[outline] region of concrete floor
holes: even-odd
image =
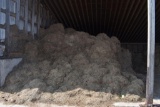
[[[159,105],[160,103],[160,74],[155,74],[154,87],[154,102],[153,100],[154,104],[158,104],[159,106],[157,106],[155,107],[160,107],[160,105]],[[117,102],[113,104],[115,107],[140,107],[141,104],[145,104],[145,102],[129,103],[131,102],[126,103],[128,102]]]
[[[155,74],[154,88],[154,98],[156,99],[160,99],[160,74]]]
[[[115,107],[142,107],[139,105],[144,105],[146,103],[144,102],[139,102],[135,103],[127,102],[117,102],[113,104]],[[157,106],[153,106],[156,107],[160,107],[159,103],[160,105],[160,100],[158,99],[154,99],[153,102],[154,105],[159,105]]]

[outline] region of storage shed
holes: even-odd
[[[49,62],[55,64],[56,58],[60,58],[61,54],[70,58],[69,62],[73,66],[83,65],[94,62],[93,68],[100,63],[98,59],[94,59],[96,55],[100,55],[105,51],[109,60],[112,56],[107,54],[110,54],[109,48],[103,48],[105,45],[111,46],[111,50],[113,50],[116,57],[113,55],[113,59],[116,59],[123,69],[125,63],[127,67],[127,57],[132,57],[128,60],[129,66],[133,70],[135,77],[143,81],[146,86],[146,103],[149,106],[153,104],[153,97],[160,98],[160,88],[158,84],[160,81],[159,77],[160,73],[160,60],[158,60],[160,56],[159,42],[160,40],[160,18],[160,1],[158,0],[0,0],[0,56],[1,60],[0,64],[1,68],[0,70],[1,86],[4,84],[6,76],[13,70],[14,66],[21,62],[25,62],[27,58],[33,60],[29,60],[30,64],[35,62],[34,57],[27,57],[26,53],[36,55],[31,50],[37,46],[37,54],[43,53],[42,57],[38,57],[38,63],[43,60],[52,60]],[[81,47],[83,51],[83,47],[86,48],[84,54],[87,60],[83,60],[83,63],[77,63],[73,61],[84,58],[82,54],[78,56],[78,53],[81,54]],[[104,92],[108,93],[108,87],[110,86],[103,87],[103,79],[98,81],[98,84],[101,84],[101,88],[93,89],[93,91],[101,91],[102,88],[106,89]],[[74,48],[80,49],[72,51],[72,48],[65,46],[61,46],[64,42],[72,47],[76,44],[70,42],[81,42]],[[76,56],[68,55],[66,50],[70,50],[70,53],[77,51]],[[107,62],[101,60],[101,63],[108,63],[107,68],[109,64],[117,63],[111,60]],[[119,56],[124,58],[126,61],[119,61]],[[95,83],[91,80],[94,76],[89,80],[85,80]],[[42,83],[37,78],[35,81]],[[99,38],[103,42],[99,43]],[[81,70],[85,72],[86,69],[85,68]],[[123,95],[123,90],[119,92]],[[156,55],[156,61],[153,60]],[[107,40],[111,41],[106,44]],[[119,48],[121,52],[118,51],[118,45]],[[84,84],[79,86],[82,88]],[[67,34],[69,39],[67,41]],[[99,51],[102,53],[95,53]],[[77,77],[81,76],[79,73]],[[132,84],[133,80],[129,83]],[[48,44],[52,42],[54,44]],[[97,72],[101,72],[98,69]],[[153,79],[155,74],[155,80]],[[108,78],[106,81],[110,81]],[[97,46],[102,45],[102,47]],[[124,72],[119,74],[126,73]],[[75,58],[75,60],[71,60]]]

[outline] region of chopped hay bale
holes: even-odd
[[[7,91],[15,94],[9,94],[9,96],[3,98],[11,98],[17,103],[26,103],[29,101],[34,102],[34,101],[60,104],[77,105],[82,105],[95,106],[102,105],[111,100],[117,100],[123,94],[137,95],[139,97],[143,94],[144,88],[144,83],[136,77],[135,73],[132,68],[131,54],[128,50],[121,48],[119,40],[115,37],[110,38],[104,33],[99,34],[95,37],[88,34],[89,33],[75,31],[74,29],[66,29],[60,24],[55,24],[45,31],[42,31],[44,36],[39,40],[31,42],[26,45],[25,51],[26,55],[26,59],[23,64],[14,70],[7,78],[5,86],[1,91]],[[135,101],[140,100],[135,98],[134,98]],[[126,96],[127,99],[130,96]]]

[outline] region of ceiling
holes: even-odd
[[[44,0],[41,2],[44,2],[48,8],[52,11],[58,21],[58,22],[63,23],[66,28],[70,27],[75,29],[79,31],[84,31],[89,33],[93,35],[97,35],[97,34],[102,32],[107,34],[109,36],[117,36],[121,42],[126,43],[146,43],[147,41],[147,0]],[[156,42],[160,41],[160,10],[160,0],[156,0]]]

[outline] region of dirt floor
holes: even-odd
[[[10,73],[8,77],[4,86],[0,90],[0,101],[7,103],[21,104],[38,103],[45,103],[63,105],[67,105],[84,107],[102,107],[111,106],[113,102],[118,101],[130,101],[134,102],[143,100],[145,88],[145,85],[140,76],[137,75],[132,68],[132,64],[131,53],[127,49],[121,48],[120,41],[114,36],[110,38],[106,34],[102,33],[98,34],[97,36],[93,36],[87,33],[83,32],[76,31],[71,28],[64,29],[63,24],[56,24],[47,29],[41,29],[40,35],[40,39],[29,42],[25,45],[25,54],[23,62]]]

